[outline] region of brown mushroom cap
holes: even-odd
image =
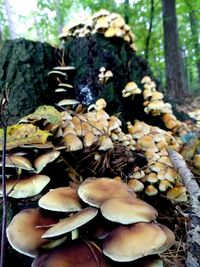
[[[86,179],[80,186],[78,190],[78,194],[81,199],[86,203],[90,204],[92,206],[96,207],[100,207],[101,203],[106,200],[110,198],[117,197],[130,197],[130,194],[127,185],[119,181],[112,179],[104,177],[100,178],[91,177],[90,179]],[[132,197],[134,193],[131,193]]]
[[[7,228],[6,232],[8,240],[10,244],[13,248],[19,252],[28,256],[33,257],[37,256],[39,252],[39,248],[46,244],[50,242],[50,241],[42,239],[41,237],[46,231],[48,226],[56,223],[57,221],[52,218],[43,216],[39,209],[26,209],[15,215],[10,223]],[[44,227],[36,227],[38,226],[46,226]]]
[[[149,222],[156,219],[157,214],[158,215],[156,210],[151,206],[145,202],[139,199],[130,197],[128,198],[112,198],[107,200],[102,203],[100,207],[102,215],[108,220],[123,224],[130,224],[140,222]]]
[[[45,209],[54,211],[63,212],[71,212],[78,211],[82,208],[81,207],[78,197],[77,192],[74,188],[68,187],[58,187],[60,188],[53,189],[51,190],[43,196],[40,199],[38,203],[40,207]]]
[[[107,262],[106,258],[99,249],[91,243],[87,244],[87,243],[79,240],[75,240],[67,244],[64,245],[66,246],[59,247],[54,249],[49,252],[42,254],[35,259],[32,264],[31,267],[83,267],[94,267],[98,266],[105,267],[110,267],[111,265]]]
[[[52,227],[42,235],[42,238],[49,238],[65,234],[85,224],[89,221],[91,220],[97,215],[98,211],[97,209],[90,207],[88,207],[80,211],[75,214],[68,217],[62,220]]]
[[[160,249],[165,243],[167,239],[165,232],[155,223],[139,223],[128,226],[121,226],[112,231],[104,240],[103,247],[103,253],[110,258],[115,261],[123,262],[127,262],[132,261],[145,256],[159,253]]]
[[[6,190],[7,194],[9,191],[9,197],[18,198],[25,198],[34,196],[40,193],[46,185],[50,182],[50,178],[48,176],[44,175],[34,175],[30,177],[25,179],[20,179],[19,181],[12,179],[10,179],[6,181]],[[2,188],[2,184],[0,184],[0,195],[4,194],[2,193],[3,189]]]

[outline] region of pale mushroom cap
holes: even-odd
[[[22,156],[18,155],[11,155],[7,157],[6,158],[6,167],[12,167],[24,169],[30,171],[34,170],[34,169],[30,161],[26,158]],[[2,161],[0,164],[1,167],[2,163]]]
[[[60,153],[59,151],[50,151],[52,152],[48,152],[44,154],[43,154],[37,158],[35,159],[34,164],[36,171],[36,173],[40,173],[45,166],[53,161],[57,158],[59,157]]]
[[[79,150],[83,148],[83,144],[81,140],[78,137],[78,136],[72,133],[69,133],[65,135],[64,138],[66,149],[68,151],[75,151]]]
[[[130,192],[129,194],[127,185],[119,181],[112,179],[103,177],[101,178],[91,178],[84,181],[80,186],[78,190],[78,194],[81,199],[92,206],[96,207],[100,207],[101,203],[106,200],[110,198],[117,197],[130,197]]]
[[[167,193],[167,198],[169,198],[171,200],[179,202],[185,202],[187,201],[187,197],[186,190],[185,186],[181,185],[175,185],[174,187],[170,189]]]
[[[134,192],[139,192],[143,191],[144,188],[144,184],[140,181],[136,179],[131,179],[128,181],[128,185],[130,189],[131,188]]]
[[[173,232],[167,227],[165,225],[159,224],[159,227],[162,229],[165,234],[167,238],[165,242],[161,248],[160,246],[160,249],[158,253],[162,253],[170,248],[175,242],[175,236]]]
[[[138,88],[137,84],[134,82],[130,82],[128,83],[127,83],[124,89],[126,89],[128,91],[133,90]]]
[[[37,256],[39,252],[39,248],[50,242],[41,238],[41,237],[46,231],[48,229],[47,226],[57,223],[55,219],[48,217],[44,217],[38,209],[26,209],[14,216],[7,228],[6,232],[8,240],[12,247],[19,252],[28,256],[33,257]],[[37,227],[38,226],[46,226],[44,227]]]
[[[96,267],[98,262],[98,266],[105,267],[111,267],[111,266],[107,261],[105,256],[91,243],[89,243],[89,245],[85,242],[78,240],[76,240],[69,243],[64,246],[54,249],[49,252],[42,254],[35,259],[32,264],[31,267],[82,267]]]
[[[145,202],[139,199],[130,197],[128,198],[112,198],[105,201],[101,204],[100,209],[103,216],[108,220],[123,224],[130,224],[140,222],[149,222],[155,220],[157,215],[158,215],[156,210],[151,206]]]
[[[157,254],[159,250],[165,243],[167,239],[166,235],[157,224],[153,223],[139,223],[128,226],[121,226],[112,231],[104,240],[103,247],[103,253],[110,258],[115,261],[124,262],[129,262],[148,255]]]
[[[42,235],[42,238],[50,238],[65,234],[85,224],[89,221],[91,220],[97,215],[98,211],[97,209],[90,207],[84,208],[86,209],[81,210],[75,214],[72,215],[62,220],[52,227]]]
[[[6,190],[7,194],[9,191],[9,197],[18,198],[16,199],[23,198],[32,197],[40,193],[46,185],[50,182],[50,178],[48,176],[44,175],[34,175],[30,177],[25,179],[20,179],[19,181],[11,179],[7,180],[6,183]],[[0,195],[4,194],[3,193],[2,184],[0,184]]]
[[[113,148],[113,143],[111,139],[107,136],[105,135],[103,135],[99,137],[99,150],[101,150],[105,151]]]
[[[45,209],[54,211],[63,212],[70,212],[79,211],[81,208],[76,190],[70,187],[61,187],[51,190],[43,196],[40,199],[38,203],[40,207]]]

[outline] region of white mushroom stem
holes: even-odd
[[[186,261],[186,267],[192,266],[195,267],[199,267],[200,257],[200,201],[200,189],[196,181],[195,180],[193,175],[187,166],[185,161],[181,155],[177,152],[173,150],[168,149],[168,153],[171,161],[175,169],[180,175],[181,176],[189,194],[190,198],[190,202],[191,206],[189,215],[190,221],[189,226],[188,224],[187,238]]]

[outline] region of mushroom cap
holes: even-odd
[[[186,187],[182,185],[176,185],[172,188],[168,190],[170,191],[168,191],[166,196],[171,200],[179,202],[186,202],[187,200]]]
[[[151,206],[145,202],[139,199],[130,197],[128,198],[112,198],[105,201],[101,204],[100,209],[103,216],[108,220],[123,224],[130,224],[140,222],[149,222],[155,220],[157,215],[158,215],[156,210]]]
[[[60,153],[59,151],[49,151],[51,152],[46,152],[48,153],[43,154],[37,158],[35,159],[34,164],[36,171],[36,173],[40,173],[43,168],[49,163],[50,163],[55,160],[55,159],[59,157]]]
[[[43,216],[39,209],[27,209],[22,211],[15,215],[8,226],[6,230],[7,237],[10,244],[13,248],[19,252],[28,256],[33,257],[37,256],[39,252],[39,248],[40,248],[44,245],[48,244],[50,241],[42,239],[41,237],[46,231],[48,225],[56,224],[57,220],[52,218]],[[46,226],[44,227],[36,227],[38,226]]]
[[[46,185],[50,182],[50,178],[48,176],[44,175],[34,175],[30,177],[25,179],[20,179],[19,181],[12,179],[7,180],[6,183],[6,190],[7,194],[9,191],[9,197],[17,198],[23,198],[32,197],[40,193]],[[3,193],[2,184],[0,184],[0,195],[4,194]]]
[[[68,217],[62,220],[53,226],[42,235],[42,238],[50,238],[59,236],[67,233],[87,223],[87,222],[91,220],[97,215],[98,211],[97,209],[91,207],[87,207],[87,208],[81,210],[75,214]]]
[[[92,206],[96,207],[100,207],[101,203],[106,200],[110,198],[117,197],[130,197],[130,193],[129,193],[127,185],[119,181],[112,179],[104,177],[100,178],[91,177],[91,178],[85,180],[80,186],[78,190],[78,194],[81,199],[86,203],[90,204]],[[131,193],[132,196],[135,196],[135,194]]]
[[[78,136],[72,133],[67,133],[64,137],[65,144],[67,152],[68,151],[75,151],[79,150],[83,148],[83,144],[81,140],[80,140]]]
[[[60,188],[53,189],[51,190],[43,196],[40,199],[38,203],[40,207],[45,209],[54,211],[63,212],[71,212],[78,211],[81,209],[81,205],[80,205],[76,189],[69,187],[58,187]]]
[[[121,226],[115,229],[104,239],[103,246],[103,253],[110,258],[115,261],[123,262],[127,262],[132,261],[145,256],[159,253],[161,247],[166,243],[167,237],[165,233],[157,224],[153,223],[138,223],[128,226]]]
[[[31,266],[32,267],[53,267],[57,266],[62,267],[97,267],[95,266],[107,267],[111,266],[107,261],[107,259],[97,247],[91,243],[87,244],[87,243],[79,240],[75,240],[63,246],[59,247],[58,247],[50,251],[51,252],[44,253],[37,257],[33,262]]]
[[[33,171],[34,169],[30,161],[26,158],[22,156],[18,155],[11,155],[7,157],[6,158],[6,167],[11,167],[23,169],[30,171]],[[2,162],[1,161],[0,166],[2,166]]]

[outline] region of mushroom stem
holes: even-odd
[[[0,267],[3,267],[4,265],[5,250],[6,244],[6,233],[7,215],[7,205],[6,186],[6,175],[5,171],[6,159],[6,139],[7,127],[2,123],[1,123],[3,126],[3,138],[2,157],[2,182],[3,194],[2,207],[3,211],[2,218],[2,227],[1,231],[2,233],[1,238],[0,263]]]

